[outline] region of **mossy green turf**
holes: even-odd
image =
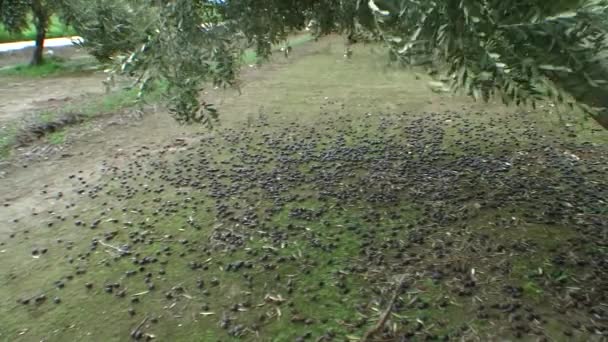
[[[187,202],[179,192],[188,190],[168,185],[160,195],[143,190],[143,183],[156,187],[167,182],[153,173],[160,167],[176,171],[190,147],[168,153],[147,152],[148,157],[133,158],[133,163],[146,165],[142,170],[125,171],[136,191],[121,188],[119,173],[109,172],[99,184],[107,184],[95,197],[77,196],[64,188],[65,198],[57,201],[57,214],[22,218],[8,228],[18,234],[12,239],[2,230],[0,274],[0,339],[14,341],[124,341],[144,317],[158,317],[158,322],[145,329],[160,341],[234,341],[220,326],[223,314],[238,316],[238,323],[249,326],[256,321],[261,333],[258,337],[252,330],[242,340],[289,341],[310,332],[314,337],[331,331],[343,338],[359,338],[374,323],[391,295],[390,274],[354,274],[345,268],[360,256],[361,232],[344,228],[358,225],[384,243],[406,239],[411,229],[394,230],[422,217],[407,198],[391,206],[373,208],[379,212],[400,212],[400,218],[382,216],[371,225],[361,217],[370,204],[362,201],[346,208],[337,202],[319,203],[306,186],[290,190],[303,199],[269,215],[268,226],[291,236],[287,245],[274,244],[271,236],[262,232],[251,233],[243,248],[210,250],[198,249],[198,242],[210,241],[212,232],[228,224],[218,219],[213,200],[205,191],[191,193]],[[314,52],[274,73],[272,78],[259,79],[251,91],[225,100],[219,129],[201,133],[201,147],[209,142],[204,137],[210,133],[220,147],[209,145],[205,156],[221,170],[232,148],[263,152],[256,144],[266,133],[277,139],[305,140],[305,131],[284,137],[284,129],[294,121],[306,129],[321,125],[338,114],[351,116],[325,133],[316,146],[319,151],[331,145],[346,129],[358,133],[348,135],[348,145],[357,146],[364,133],[381,142],[386,133],[398,137],[400,127],[428,114],[425,110],[450,110],[460,113],[461,118],[445,115],[446,142],[458,141],[459,133],[448,120],[469,120],[476,123],[503,120],[514,130],[523,130],[517,116],[507,115],[499,105],[497,112],[479,110],[479,115],[459,110],[463,106],[476,107],[465,99],[442,97],[429,93],[413,73],[386,67],[383,55],[364,48],[356,50],[352,60],[342,60],[339,43]],[[525,288],[524,298],[549,310],[554,294],[544,292],[534,273],[544,281],[569,281],[546,266],[545,252],[555,245],[566,245],[575,232],[569,228],[526,224],[501,227],[487,223],[497,216],[518,216],[506,209],[484,211],[474,220],[463,222],[462,253],[447,261],[486,272],[500,259],[471,260],[467,238],[487,234],[493,242],[518,242],[524,239],[536,254],[525,253],[513,257],[514,271],[501,280]],[[444,309],[409,306],[390,316],[394,324],[434,327],[447,336],[469,326],[478,338],[497,338],[507,335],[502,326],[494,326],[475,319],[475,298],[460,298],[444,286],[427,279],[411,283],[403,298],[412,303],[450,302]],[[140,273],[153,272],[156,289],[148,291],[140,276],[126,277],[126,272],[138,268],[129,257],[117,258],[114,249],[101,246],[89,251],[92,239],[110,230],[118,231],[117,239],[106,243],[118,246],[130,232],[144,236],[154,244],[136,246],[140,257],[157,255],[168,265],[150,264]],[[532,116],[536,129],[547,132],[547,146],[562,138],[608,146],[608,134],[594,130],[591,121],[564,131],[563,124],[544,115]],[[252,253],[268,253],[285,259],[274,273],[256,269],[247,280],[242,273],[226,271],[228,263],[252,258]],[[262,216],[273,203],[252,192],[243,199],[233,199]],[[294,207],[315,210],[330,208],[320,220],[304,221],[288,215]],[[127,291],[126,299],[104,293],[103,284],[117,282]],[[484,285],[483,301],[497,299],[503,282]],[[74,276],[63,289],[56,289],[53,283],[75,272],[79,263],[87,273]],[[46,303],[21,305],[16,300],[40,294],[47,294]],[[389,129],[380,129],[386,111],[406,111],[412,115],[391,116]],[[250,140],[236,141],[222,139],[223,133],[238,129]],[[561,339],[560,320],[547,316],[552,328],[546,334]],[[98,230],[73,225],[76,219],[88,223],[101,217],[103,222]],[[377,298],[370,311],[375,313],[364,317],[356,305],[369,302],[370,298]],[[336,246],[322,252],[309,242],[316,238]],[[387,281],[385,293],[373,293],[376,277]],[[313,319],[313,325],[292,321],[295,309],[302,317]],[[204,262],[208,271],[191,270],[188,261]],[[204,294],[194,286],[198,278],[204,279],[209,292]],[[37,247],[49,247],[48,252],[35,259],[30,252]],[[439,240],[450,230],[431,233],[427,238]],[[132,295],[139,294],[142,303],[129,303]],[[496,139],[513,137],[497,129]],[[296,290],[289,294],[288,280],[293,279]],[[230,308],[236,303],[248,303],[233,312]],[[268,119],[268,123],[256,129],[259,120]],[[54,296],[61,297],[61,304],[51,303]],[[66,203],[76,203],[74,208],[62,209]],[[220,282],[216,287],[209,284],[214,277]],[[411,251],[424,255],[429,250],[419,249]],[[160,207],[164,208],[160,216],[152,214]],[[90,291],[85,288],[86,281],[94,284]],[[266,295],[286,302],[280,305]],[[66,250],[67,242],[73,241],[72,250]],[[528,142],[523,138],[517,143],[524,147]],[[130,307],[136,311],[134,316],[127,314]],[[518,148],[511,140],[507,148]],[[116,224],[105,221],[112,218],[119,220]],[[253,125],[243,122],[248,115]],[[481,141],[468,141],[472,144],[483,145]],[[179,240],[197,243],[194,247]],[[70,265],[67,254],[75,259]],[[65,170],[67,176],[76,170]],[[180,286],[184,291],[170,290]],[[189,222],[197,222],[198,230]]]

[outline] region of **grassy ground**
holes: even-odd
[[[35,28],[32,22],[27,30],[18,34],[12,34],[8,32],[4,26],[0,24],[0,44],[5,43],[18,41],[22,41],[35,40],[36,34]],[[76,34],[74,30],[68,26],[60,22],[60,21],[55,15],[51,19],[51,23],[47,32],[47,38],[54,38],[72,36]]]
[[[134,338],[180,341],[303,341],[358,340],[374,326],[385,309],[392,306],[385,329],[369,340],[512,340],[602,340],[606,327],[605,233],[607,189],[603,181],[608,135],[590,123],[565,115],[561,120],[547,112],[527,113],[431,94],[415,74],[388,67],[384,55],[369,48],[357,49],[352,60],[343,60],[340,45],[325,43],[305,57],[254,80],[243,88],[243,94],[222,100],[222,128],[150,147],[141,147],[120,166],[103,165],[105,177],[92,181],[79,165],[64,172],[72,186],[38,188],[46,204],[24,216],[2,216],[9,226],[0,232],[0,318],[0,339],[31,341],[97,340],[122,341]]]
[[[45,59],[43,64],[33,66],[28,63],[21,63],[0,68],[0,77],[38,77],[63,76],[73,74],[79,74],[98,70],[102,67],[97,63],[93,57],[87,56],[80,56],[69,60],[53,57],[48,57]]]
[[[309,42],[315,38],[308,34],[304,34],[293,38],[290,38],[285,46],[289,46],[293,48]],[[242,58],[242,64],[249,65],[262,62],[255,52],[255,51],[251,50],[247,50],[244,54]],[[277,47],[277,50],[279,50],[283,47]],[[275,51],[278,53],[279,51]]]

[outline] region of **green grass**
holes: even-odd
[[[137,88],[133,88],[129,89],[125,88],[109,93],[97,100],[89,102],[87,106],[85,106],[82,112],[89,117],[93,117],[101,113],[111,113],[137,106],[140,99],[142,104],[149,103],[156,103],[161,101],[167,86],[165,82],[159,82],[150,92],[143,94],[143,98],[138,99],[139,91]],[[78,105],[69,105],[63,110],[73,111],[77,109]]]
[[[65,131],[61,130],[61,131],[54,132],[48,135],[48,140],[51,145],[59,145],[64,143],[65,141],[66,135]]]
[[[60,58],[52,57],[47,56],[42,64],[33,66],[28,63],[13,65],[0,68],[0,77],[26,77],[30,78],[56,76],[89,73],[98,70],[101,66],[96,62],[94,58],[87,56],[75,58],[68,60],[64,60]]]
[[[30,23],[28,28],[24,31],[20,33],[16,34],[12,34],[8,32],[4,26],[0,23],[0,43],[6,43],[18,41],[22,41],[35,40],[36,36],[36,31],[33,23]],[[76,35],[74,29],[64,24],[55,16],[51,17],[51,22],[47,32],[47,38],[54,38],[72,36]]]
[[[13,66],[5,68],[0,69],[0,76],[12,76],[35,77],[42,77],[47,76],[58,73],[64,69],[63,64],[59,62],[54,61],[46,61],[41,65],[32,66],[28,64],[20,64]]]
[[[317,337],[330,330],[339,336],[360,337],[378,315],[373,309],[365,312],[370,320],[360,325],[356,322],[363,317],[357,306],[379,296],[370,290],[376,279],[385,277],[387,272],[368,277],[347,270],[360,256],[361,233],[370,232],[378,242],[405,241],[410,230],[403,229],[393,236],[394,227],[418,220],[423,217],[407,200],[395,205],[381,205],[373,209],[382,212],[400,212],[401,218],[382,217],[367,224],[362,215],[373,207],[364,202],[330,210],[318,220],[307,221],[290,217],[290,210],[297,208],[312,210],[335,207],[339,201],[322,202],[304,197],[314,192],[306,186],[291,189],[290,194],[302,196],[302,201],[289,203],[281,210],[271,215],[264,228],[245,230],[251,233],[245,249],[204,251],[205,242],[210,240],[211,228],[223,223],[228,231],[239,229],[233,223],[219,222],[214,217],[212,200],[203,192],[191,192],[187,201],[176,192],[183,190],[168,185],[162,195],[140,192],[134,197],[119,197],[129,192],[118,183],[119,173],[114,180],[104,179],[104,193],[97,199],[81,199],[77,208],[64,213],[69,216],[77,213],[83,222],[92,222],[103,212],[104,222],[99,230],[73,226],[70,218],[66,224],[50,218],[56,225],[48,230],[43,229],[15,239],[19,249],[9,251],[0,270],[9,275],[2,284],[4,291],[12,293],[14,297],[5,299],[5,307],[14,312],[7,321],[7,336],[14,336],[27,329],[26,338],[43,338],[54,340],[79,339],[102,335],[106,341],[121,341],[146,316],[160,317],[159,321],[146,329],[162,340],[190,341],[194,336],[203,340],[232,340],[218,324],[223,315],[235,316],[238,324],[252,325],[263,315],[261,339],[266,341],[289,341],[308,332]],[[439,325],[440,336],[447,336],[461,330],[462,325],[474,324],[479,333],[496,334],[495,327],[476,322],[470,299],[459,298],[447,284],[437,284],[412,274],[413,280],[403,297],[406,303],[413,302],[429,306],[412,305],[398,310],[392,318],[393,325],[410,327],[419,321],[430,327]],[[147,291],[141,275],[130,278],[124,276],[125,272],[138,268],[127,258],[113,258],[110,249],[96,248],[89,257],[75,263],[87,268],[87,273],[68,281],[65,289],[55,289],[51,283],[73,273],[75,268],[62,255],[82,255],[89,250],[90,240],[112,230],[119,231],[119,238],[107,244],[120,245],[130,234],[149,234],[151,240],[167,242],[134,245],[140,257],[152,255],[168,262],[166,269],[158,264],[147,264],[145,272],[153,272],[156,289],[141,296],[141,303],[129,303],[130,295]],[[257,133],[238,126],[240,141],[214,140],[211,150],[196,145],[197,151],[205,151],[206,161],[221,168],[231,149],[242,151],[263,141],[262,134],[270,134],[274,140],[282,136],[279,122]],[[484,222],[500,213],[491,211],[477,221],[468,221],[470,233],[455,229],[452,234],[474,237],[475,230],[489,234],[498,241],[508,241],[522,236],[556,245],[560,235],[543,227],[514,227],[491,230],[484,228]],[[124,168],[131,184],[161,184],[184,164],[179,154],[141,172],[131,167]],[[225,265],[238,260],[257,260],[265,253],[271,254],[270,262],[282,257],[286,260],[278,265],[280,279],[258,268],[253,271],[228,272]],[[381,139],[383,131],[360,129],[365,121],[337,125],[327,133],[336,136],[338,130],[357,129],[349,144],[354,147],[364,143],[364,139]],[[27,254],[31,248],[40,244],[56,246],[56,237],[77,243],[74,251],[64,251],[61,244],[39,259],[33,259]],[[249,193],[233,202],[251,205],[261,217],[274,203]],[[55,296],[62,298],[62,304],[47,303],[24,306],[14,303],[15,298],[34,296],[44,291],[49,299]],[[516,274],[512,280],[524,282],[525,295],[540,299],[546,295],[540,286]],[[104,293],[102,284],[118,281],[127,291],[126,299]],[[209,287],[207,295],[196,289],[195,283],[198,278],[208,281],[219,278],[219,285]],[[481,274],[487,274],[495,260],[479,260],[474,265]],[[312,240],[337,243],[336,249],[324,250],[311,245]],[[488,285],[492,290],[478,295],[490,303],[500,297],[493,293],[501,288]],[[263,230],[290,235],[290,239],[283,245]],[[187,262],[202,262],[208,259],[209,270],[191,270]],[[295,311],[303,317],[314,319],[316,324],[291,323]],[[306,141],[303,134],[311,128],[305,125],[292,134],[293,141]],[[286,302],[281,305],[263,302],[266,295],[285,298]],[[229,309],[234,303],[251,303],[245,311],[234,312]],[[411,245],[407,252],[427,256],[429,250]],[[176,286],[184,287],[186,296],[166,295]],[[428,237],[439,241],[447,238],[445,231],[441,230]],[[179,203],[175,211],[165,211],[163,203]],[[437,308],[436,304],[447,299],[452,303],[445,308]],[[291,278],[296,285],[291,294],[286,285]],[[371,308],[381,312],[384,303],[374,303]],[[244,272],[253,276],[250,286],[244,279]],[[399,132],[400,126],[394,123],[388,133]],[[351,291],[345,293],[337,283],[345,283]],[[142,207],[142,213],[119,209]],[[178,242],[183,239],[191,242],[194,249]],[[117,224],[106,223],[108,218],[120,218]],[[93,282],[93,290],[84,289],[85,282]],[[198,222],[202,228],[194,229],[188,221]],[[163,246],[170,246],[172,254],[163,253]],[[8,265],[17,265],[25,271],[17,272]],[[134,318],[126,312],[129,308],[136,309]],[[329,122],[319,121],[314,125],[324,127]],[[356,230],[344,229],[353,225],[360,228]],[[123,223],[133,221],[134,226]]]
[[[404,271],[410,280],[390,325],[409,332],[421,323],[420,340],[427,329],[452,340],[469,327],[476,328],[470,340],[509,340],[513,315],[498,311],[490,321],[477,318],[479,306],[512,301],[502,293],[504,283],[523,287],[523,303],[540,307],[550,340],[563,338],[559,318],[549,309],[563,294],[552,292],[546,282],[565,281],[567,286],[587,286],[574,280],[583,270],[546,268],[553,249],[568,244],[581,233],[577,227],[511,221],[511,217],[534,211],[524,206],[484,209],[444,225],[427,224],[431,214],[417,208],[424,198],[411,197],[407,186],[396,203],[372,203],[354,198],[322,200],[307,179],[280,192],[301,198],[284,204],[279,210],[271,211],[284,198],[261,191],[261,183],[244,181],[252,168],[268,176],[268,183],[284,185],[273,171],[296,166],[284,158],[300,159],[298,144],[313,144],[317,154],[332,156],[332,147],[369,149],[366,154],[389,164],[374,165],[380,169],[395,167],[402,159],[383,158],[386,144],[430,139],[431,135],[411,136],[406,127],[417,120],[431,120],[428,128],[438,128],[448,142],[467,138],[448,121],[457,121],[492,133],[499,142],[509,129],[519,132],[530,126],[548,135],[543,142],[556,147],[558,137],[576,145],[586,141],[605,146],[608,142],[606,134],[583,134],[584,127],[575,128],[581,135],[576,138],[561,137],[563,127],[539,114],[527,121],[503,108],[480,115],[467,99],[432,95],[411,73],[387,66],[380,54],[357,48],[352,60],[341,60],[341,46],[336,43],[259,80],[244,90],[242,95],[227,98],[222,105],[222,129],[197,135],[201,140],[180,151],[147,152],[148,158],[130,158],[117,172],[110,171],[100,181],[74,182],[74,189],[100,189],[94,196],[77,196],[71,187],[61,188],[65,197],[34,218],[29,212],[8,227],[18,235],[7,240],[0,269],[0,315],[5,315],[0,340],[88,340],[102,337],[104,341],[123,341],[144,317],[160,317],[144,329],[163,341],[237,341],[219,326],[223,316],[235,318],[232,325],[259,326],[260,337],[251,333],[240,340],[289,341],[310,332],[314,340],[331,330],[341,339],[359,337],[374,324],[390,295],[390,277]],[[227,203],[268,219],[255,227],[243,227],[238,220],[219,219],[211,189],[232,190],[233,182],[253,189],[227,197]],[[362,170],[343,181],[330,184],[326,188],[360,187],[364,194],[385,191],[383,176],[370,181],[362,177],[370,170]],[[89,106],[91,113],[115,110],[133,104],[134,90],[109,95]],[[117,247],[129,243],[137,257],[154,256],[160,261],[136,266],[129,257],[116,257],[112,247],[91,248],[93,238]],[[348,161],[322,163],[314,161],[297,165],[304,178],[315,174],[313,167],[330,174]],[[496,156],[502,145],[473,138],[467,141],[477,155]],[[456,290],[474,267],[480,289],[474,296],[461,297]],[[430,203],[436,215],[449,209],[451,216],[467,211],[469,202],[459,203],[457,208],[446,207],[447,198],[434,198]],[[233,249],[212,236],[215,230],[244,236],[244,245]],[[438,284],[429,278],[429,269],[462,267]],[[318,219],[306,220],[290,216],[291,209],[326,210]],[[258,153],[273,160],[264,166],[250,159],[242,174],[231,167]],[[361,243],[373,239],[372,247],[395,246],[369,260]],[[125,299],[103,291],[104,283],[119,282],[127,292]],[[241,260],[256,262],[253,270],[227,271],[227,264]],[[525,249],[500,252],[485,250],[498,244],[524,243]],[[139,296],[141,303],[130,303],[131,296],[147,291],[144,274],[151,271],[155,289]],[[41,304],[16,304],[17,299],[45,293],[48,301]],[[408,242],[409,235],[421,230],[429,241],[423,246]],[[478,180],[474,188],[493,191],[503,186]],[[36,259],[30,255],[33,247],[49,247],[48,253]],[[314,320],[314,325],[290,321],[297,314]],[[382,268],[380,258],[395,259],[395,269]],[[508,256],[512,265],[506,271],[494,269]],[[435,256],[449,241],[453,254]],[[73,275],[62,290],[52,282]],[[204,262],[208,269],[190,269],[189,262]],[[180,177],[203,184],[200,189],[179,181]],[[520,137],[521,150],[537,142]],[[195,287],[199,277],[207,283],[206,292]],[[261,126],[245,127],[248,114]],[[200,171],[209,166],[219,169],[213,176]],[[265,295],[284,298],[285,303],[272,303]],[[406,266],[405,259],[417,257],[424,261]],[[540,267],[547,269],[544,277],[531,276]],[[64,178],[82,169],[78,164],[73,170],[66,168]],[[117,237],[104,241],[104,234],[115,230]],[[354,272],[350,266],[368,267],[366,272]],[[100,226],[91,230],[90,223],[101,218]],[[131,278],[124,273],[145,267]],[[502,130],[487,126],[501,120]],[[263,264],[277,267],[275,272],[265,271]],[[78,267],[86,268],[86,273],[75,276]],[[55,114],[45,113],[43,120],[52,120]],[[56,296],[62,299],[61,305],[50,302]],[[250,304],[233,311],[235,303]],[[209,284],[214,277],[220,282],[216,287]],[[66,241],[74,241],[74,248],[67,249]],[[86,281],[94,284],[90,291],[85,288]],[[442,184],[451,191],[457,184]],[[76,207],[64,208],[66,203],[77,203]],[[283,149],[273,147],[278,140]],[[86,223],[76,227],[76,219]],[[437,305],[448,300],[446,308]],[[590,340],[586,334],[577,340]],[[179,286],[183,293],[172,290]]]
[[[11,125],[7,125],[0,129],[0,160],[8,157],[12,149],[16,142],[16,138],[18,131],[17,126],[13,124]]]
[[[61,112],[55,111],[42,111],[37,115],[37,119],[42,123],[48,123],[53,121],[57,118],[60,113]]]
[[[288,45],[292,47],[296,47],[311,41],[315,38],[309,34],[305,34],[292,38],[288,39]],[[260,62],[260,58],[259,58],[254,50],[249,49],[245,51],[242,57],[242,63],[246,65],[256,64]],[[280,47],[275,47],[275,52],[280,50],[282,46],[278,46]]]
[[[122,275],[135,267],[127,258],[114,260],[109,253],[98,249],[81,264],[87,266],[87,273],[74,279],[62,290],[52,288],[51,282],[73,271],[73,267],[50,255],[38,261],[28,259],[27,248],[8,255],[5,264],[18,264],[28,271],[18,274],[19,281],[7,281],[6,286],[22,295],[37,295],[44,277],[48,285],[47,296],[61,296],[63,303],[58,305],[47,303],[22,307],[16,304],[8,326],[29,327],[27,335],[62,340],[103,334],[105,341],[120,341],[146,315],[161,316],[160,321],[149,328],[160,339],[191,340],[193,335],[205,339],[232,340],[217,325],[223,314],[237,316],[239,324],[253,324],[260,315],[271,315],[264,324],[261,339],[271,341],[289,341],[308,332],[317,337],[329,330],[341,336],[360,336],[369,325],[352,327],[360,317],[355,304],[366,303],[376,295],[367,291],[371,280],[344,271],[359,255],[360,233],[343,229],[350,224],[357,224],[371,230],[378,241],[401,241],[408,231],[404,230],[397,236],[389,235],[390,229],[401,222],[408,222],[420,218],[419,213],[412,212],[406,203],[381,209],[410,213],[400,219],[375,221],[373,225],[364,224],[360,217],[366,205],[332,211],[322,217],[328,226],[316,220],[309,222],[291,218],[288,210],[298,207],[316,210],[323,206],[320,202],[308,200],[289,205],[272,216],[267,229],[292,235],[284,247],[268,236],[254,234],[247,244],[247,250],[239,249],[233,252],[218,250],[209,255],[189,252],[182,256],[189,248],[178,243],[180,239],[196,242],[207,241],[211,226],[217,226],[212,213],[206,213],[205,208],[214,206],[203,193],[192,193],[193,201],[183,202],[170,186],[160,198],[180,204],[179,210],[152,215],[161,206],[152,201],[157,195],[140,193],[133,198],[115,202],[116,207],[144,207],[144,212],[140,215],[130,212],[123,213],[119,208],[104,210],[104,217],[136,222],[139,228],[120,228],[122,224],[102,226],[99,233],[65,224],[52,228],[47,240],[37,236],[35,242],[48,241],[50,245],[56,235],[66,240],[81,239],[86,241],[108,230],[135,232],[151,231],[153,239],[169,240],[161,245],[137,245],[137,252],[143,255],[156,255],[169,262],[165,275],[153,278],[158,289],[144,295],[140,304],[129,304],[129,294],[146,291],[140,277],[126,278]],[[467,308],[469,301],[455,296],[450,288],[427,281],[412,283],[404,297],[407,303],[417,298],[422,303],[431,303],[429,308],[414,307],[399,310],[393,317],[393,324],[411,326],[418,320],[430,327],[445,321],[440,330],[443,336],[453,333],[475,316]],[[226,272],[226,265],[237,260],[258,259],[267,249],[266,245],[274,248],[272,260],[282,257],[288,258],[280,267],[281,280],[276,280],[271,272]],[[80,201],[78,212],[85,222],[93,221],[107,199],[115,200],[126,191],[115,182],[110,182],[104,191],[108,193],[97,200]],[[310,326],[290,323],[292,308],[285,303],[281,305],[266,304],[262,299],[267,294],[286,298],[301,315],[323,323]],[[118,281],[129,291],[126,299],[103,293],[103,283]],[[130,180],[132,184],[161,182],[152,168]],[[193,286],[197,278],[221,280],[217,287],[210,287],[207,296]],[[323,251],[310,245],[313,238],[326,242],[337,241],[338,247],[330,251]],[[212,258],[207,271],[193,271],[186,266],[189,261],[203,261]],[[165,298],[168,290],[177,285],[184,286],[188,297]],[[255,203],[261,215],[272,203],[245,197],[238,202]],[[248,302],[253,305],[246,311],[231,314],[231,304]],[[345,294],[335,284],[340,281],[339,272],[346,272],[345,280],[351,291]],[[223,151],[209,151],[207,158],[212,162],[224,161]],[[454,303],[443,310],[433,307],[446,296]],[[285,285],[290,278],[295,280],[296,292],[289,294]],[[165,245],[172,247],[173,255],[156,254]],[[495,327],[480,324],[477,328],[480,332],[494,331]],[[243,273],[254,274],[251,287],[244,281]],[[533,285],[526,285],[524,291],[534,290],[533,296],[543,296]],[[478,260],[475,266],[485,274],[486,261]],[[198,231],[187,224],[190,218],[202,225]],[[155,274],[163,267],[153,264],[145,267]],[[96,284],[92,291],[86,291],[83,284],[88,281]],[[409,251],[424,255],[425,249],[410,247]],[[292,194],[307,195],[306,189],[293,189]],[[127,313],[129,307],[135,307],[136,317],[130,317]],[[535,233],[534,239],[550,238],[539,231]],[[495,299],[491,293],[482,295],[485,302]],[[88,250],[83,242],[74,254]],[[35,238],[30,234],[27,240],[17,240],[25,245]],[[288,224],[301,226],[295,230],[286,229]],[[207,317],[199,315],[202,311],[214,313]],[[257,257],[252,257],[246,250],[258,252]],[[15,322],[38,322],[35,326]],[[244,141],[240,147],[259,140]],[[221,146],[232,146],[226,141],[220,141]],[[63,254],[59,247],[50,252]],[[446,237],[442,232],[437,232],[437,238]],[[375,303],[374,308],[382,310],[382,305]],[[353,147],[362,142],[354,138]],[[195,200],[204,203],[190,206]],[[510,232],[516,236],[524,230]],[[203,302],[211,306],[202,310]],[[108,243],[118,245],[121,239]],[[250,137],[250,131],[240,137]],[[281,131],[265,130],[277,134]],[[97,308],[94,312],[86,308]]]

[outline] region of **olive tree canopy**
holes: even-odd
[[[608,105],[607,87],[608,67],[602,61],[606,57],[608,24],[608,0],[274,0],[133,0],[126,2],[118,0],[102,0],[87,6],[87,0],[63,0],[74,14],[76,29],[81,31],[90,46],[100,49],[107,47],[120,72],[136,77],[143,91],[149,88],[155,79],[167,81],[171,113],[181,122],[199,122],[210,123],[215,114],[214,108],[200,97],[202,87],[210,82],[219,85],[236,85],[242,52],[249,47],[255,49],[260,57],[267,57],[271,52],[271,47],[311,24],[316,35],[340,33],[354,40],[375,40],[383,42],[390,48],[390,53],[405,65],[426,65],[430,71],[441,73],[451,89],[460,90],[481,101],[497,97],[507,104],[535,104],[539,101],[549,100],[584,112],[601,121],[601,113]],[[88,16],[106,19],[77,21],[83,8],[88,10]],[[98,16],[105,8],[106,14]]]

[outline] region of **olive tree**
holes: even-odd
[[[129,8],[116,11],[114,17],[126,18],[133,29],[131,34],[100,37],[91,34],[91,44],[126,43],[111,56],[117,66],[116,71],[134,76],[145,91],[155,78],[167,81],[172,115],[182,122],[209,122],[216,116],[213,107],[200,98],[201,88],[209,82],[230,86],[238,85],[237,78],[243,49],[254,48],[262,59],[270,54],[272,46],[285,40],[289,34],[303,29],[312,23],[316,35],[339,33],[349,37],[348,41],[373,40],[384,42],[393,56],[405,65],[426,65],[428,70],[440,75],[451,89],[463,91],[480,101],[498,97],[505,103],[537,105],[538,101],[549,100],[584,112],[608,126],[602,114],[608,106],[607,86],[608,68],[602,61],[607,49],[608,0],[287,0],[175,0],[169,1],[140,0],[130,2]]]
[[[57,9],[58,2],[51,0],[0,0],[0,21],[9,32],[17,33],[21,32],[29,27],[29,23],[28,18],[32,18],[36,32],[35,47],[31,63],[33,65],[40,65],[43,61],[44,43],[52,12]]]

